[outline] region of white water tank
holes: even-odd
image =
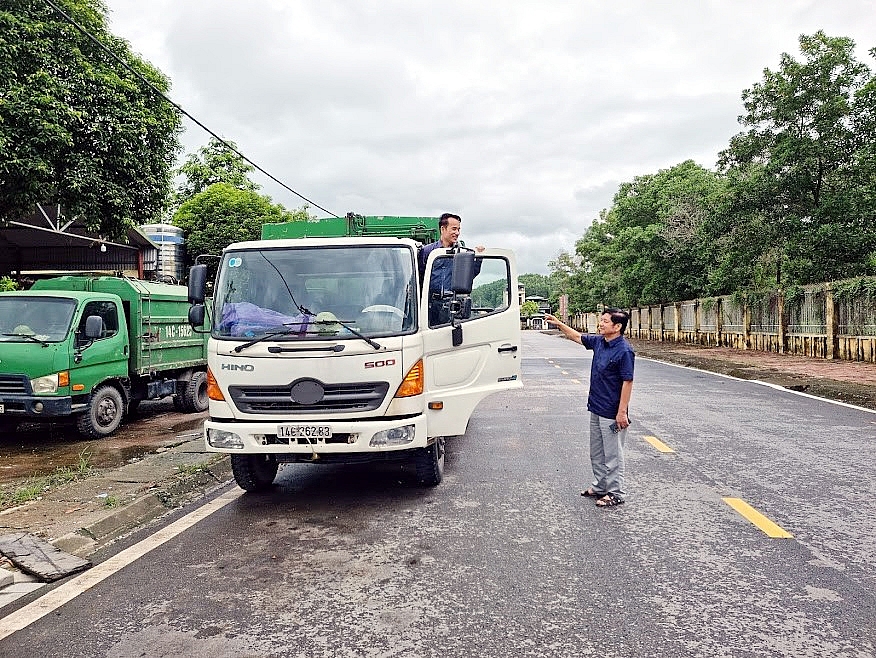
[[[158,246],[157,280],[172,278],[174,282],[180,282],[184,277],[184,269],[185,265],[184,256],[184,239],[182,230],[172,225],[171,224],[148,224],[140,226],[141,231],[153,242]]]

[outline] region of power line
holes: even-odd
[[[261,167],[189,113],[155,86],[140,73],[112,51],[86,29],[79,24],[52,0],[45,0],[54,10],[96,45],[120,63],[153,91],[217,140],[228,149],[282,187],[306,202],[334,217],[340,216],[324,208],[296,191]]]

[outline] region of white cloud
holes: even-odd
[[[594,0],[427,1],[423,0],[252,0],[246,3],[233,0],[108,0],[112,30],[172,79],[172,98],[219,135],[234,140],[247,156],[308,198],[336,213],[426,215],[455,210],[463,216],[463,236],[468,243],[514,248],[522,272],[547,273],[547,262],[562,249],[569,250],[602,208],[608,207],[619,183],[691,159],[710,168],[738,127],[742,91],[761,79],[764,67],[776,68],[782,51],[797,55],[797,37],[823,28],[829,35],[855,38],[859,57],[873,66],[865,51],[876,44],[872,1],[754,0],[658,3],[647,0],[612,3]],[[267,194],[288,207],[297,207],[301,200],[256,173]],[[206,143],[209,136],[189,121],[184,144],[191,151]]]

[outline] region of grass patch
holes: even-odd
[[[90,454],[87,448],[78,454],[77,464],[57,468],[55,472],[45,476],[35,476],[28,478],[25,482],[14,487],[0,487],[0,510],[14,507],[39,498],[46,493],[51,490],[72,482],[84,479],[92,474],[93,468],[90,463]]]

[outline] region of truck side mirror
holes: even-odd
[[[474,275],[474,253],[470,251],[461,251],[453,255],[453,263],[451,277],[451,289],[454,294],[471,294]]]
[[[86,318],[85,329],[85,336],[90,342],[103,336],[104,327],[103,318],[97,315],[91,315]]]
[[[192,265],[190,269],[188,281],[188,300],[190,304],[202,304],[206,297],[207,266],[203,264]]]
[[[195,329],[199,329],[203,327],[205,316],[205,306],[201,303],[190,306],[188,313],[188,323]]]

